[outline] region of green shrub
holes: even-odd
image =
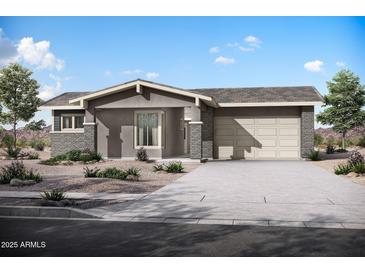
[[[146,150],[144,147],[142,147],[138,149],[136,154],[137,160],[142,161],[148,161],[149,158]]]
[[[153,172],[163,171],[164,169],[164,165],[162,164],[157,164],[153,166]]]
[[[335,145],[336,141],[336,139],[332,136],[328,136],[330,137],[326,138],[325,143],[328,145]]]
[[[5,134],[1,142],[3,147],[4,146],[6,148],[13,147],[14,145],[14,139],[13,135],[7,134]]]
[[[323,144],[324,140],[324,138],[321,134],[315,133],[314,136],[314,144],[315,146],[319,146]]]
[[[25,148],[27,145],[27,140],[24,138],[19,138],[17,141],[17,147]]]
[[[348,159],[348,163],[351,165],[354,165],[358,163],[364,163],[364,158],[360,152],[355,150],[356,151],[352,151]]]
[[[320,159],[319,152],[318,150],[314,150],[312,149],[308,154],[308,158],[313,161],[319,161]]]
[[[11,180],[11,179],[15,178],[23,180],[33,180],[37,182],[37,183],[43,180],[40,174],[36,172],[31,169],[27,169],[22,162],[18,161],[11,161],[13,162],[9,165],[1,168],[0,175],[0,183],[3,184],[9,184]]]
[[[18,148],[14,148],[11,146],[6,149],[6,150],[8,157],[16,159],[18,158],[21,151],[21,149],[17,147]]]
[[[357,144],[357,145],[361,147],[365,147],[365,136],[364,136],[360,138]]]
[[[57,155],[51,158],[50,160],[53,159],[51,160],[58,161],[64,161],[68,160],[68,158],[66,154],[60,154],[58,155]]]
[[[94,161],[93,160],[93,155],[91,154],[85,153],[81,153],[79,159],[81,161],[85,163],[86,162]]]
[[[352,165],[348,164],[339,164],[335,169],[334,171],[336,175],[346,175],[352,171]]]
[[[39,159],[39,154],[35,152],[31,152],[30,154],[29,152],[28,159],[30,160]]]
[[[74,150],[70,150],[70,151],[66,153],[67,160],[74,161],[78,161],[80,160],[80,156],[82,152],[81,150],[75,149]]]
[[[36,141],[33,148],[38,151],[43,151],[45,146],[45,143],[44,142],[40,140],[41,141]]]
[[[98,177],[98,172],[99,174],[100,169],[96,167],[94,168],[85,167],[84,170],[84,177]]]
[[[132,167],[128,169],[127,168],[126,172],[128,175],[127,174],[128,179],[137,180],[139,179],[141,175],[140,173],[140,169],[133,167]]]
[[[326,153],[329,154],[334,154],[335,150],[335,147],[333,145],[329,144],[330,145],[327,145],[326,149]]]
[[[365,174],[365,163],[363,162],[357,162],[359,163],[355,163],[352,167],[352,171],[358,174]]]
[[[60,163],[60,161],[55,158],[51,158],[46,160],[41,160],[39,163],[39,164],[52,166],[59,165]]]
[[[109,167],[97,173],[97,177],[106,178],[111,178],[123,180],[127,179],[128,175],[129,174],[125,171],[121,169],[119,169],[115,167]]]
[[[50,192],[46,192],[46,191],[40,194],[42,198],[42,199],[46,200],[57,201],[61,201],[65,199],[66,197],[63,191],[59,190],[53,190]]]
[[[166,164],[165,163],[165,168],[166,172],[171,173],[180,173],[182,172],[184,168],[182,164],[182,162],[178,161],[173,161]]]

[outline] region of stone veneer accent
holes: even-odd
[[[214,112],[212,107],[207,106],[205,111],[201,111],[201,119],[203,123],[202,128],[202,158],[213,158],[213,143],[214,135],[213,137],[214,132],[213,128],[214,124]]]
[[[78,149],[82,150],[87,149],[94,151],[96,150],[96,144],[95,140],[96,136],[96,125],[84,125],[84,132],[76,133],[55,132],[51,133],[51,156],[60,155],[58,154],[63,154],[73,149]]]
[[[201,159],[202,155],[202,124],[196,124],[192,123],[194,124],[190,124],[190,158],[193,159]]]
[[[301,157],[306,158],[308,157],[308,153],[313,149],[314,145],[314,107],[312,106],[302,106],[301,109]]]

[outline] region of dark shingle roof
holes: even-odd
[[[66,92],[49,100],[43,103],[42,106],[65,106],[69,105],[69,100],[74,99],[78,97],[87,95],[93,93],[91,92]]]
[[[188,89],[176,88],[179,89],[198,94],[212,97],[217,103],[249,103],[272,102],[302,102],[323,101],[323,98],[315,88],[311,86],[298,86],[296,87],[261,87],[239,88],[212,88]],[[66,92],[42,104],[42,106],[64,106],[69,105],[69,100],[73,99],[93,93],[94,92]],[[168,85],[156,83],[150,81],[142,80],[143,81],[168,87],[177,88]],[[130,82],[126,82],[125,84]],[[99,90],[95,92],[101,91]]]
[[[315,88],[310,86],[299,86],[297,87],[265,87],[243,88],[235,88],[191,89],[189,91],[202,95],[213,97],[217,103],[245,103],[268,102],[300,102],[321,101],[323,100],[321,96]]]

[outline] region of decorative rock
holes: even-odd
[[[354,172],[351,172],[347,174],[347,177],[357,177],[360,175]]]
[[[36,184],[36,181],[34,180],[23,180],[16,178],[12,178],[10,182],[10,186],[27,186]]]

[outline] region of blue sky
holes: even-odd
[[[136,78],[143,78],[184,88],[217,87],[276,86],[314,85],[323,95],[327,92],[326,83],[339,69],[348,68],[355,72],[365,84],[365,18],[355,17],[0,17],[0,66],[15,60],[34,70],[34,77],[41,83],[41,94],[43,98],[49,98],[66,91],[84,91],[95,90]],[[50,112],[41,111],[36,117],[50,120]]]

